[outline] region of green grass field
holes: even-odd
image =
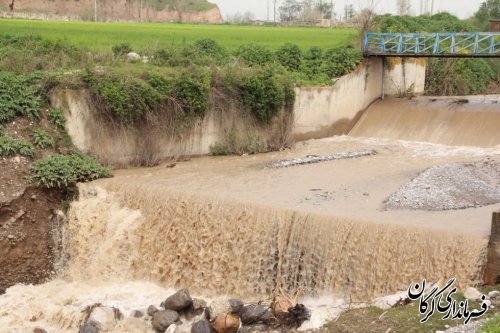
[[[27,34],[40,35],[45,38],[54,39],[65,39],[72,43],[98,51],[109,51],[113,45],[120,43],[128,43],[137,51],[154,46],[165,46],[169,45],[178,46],[204,38],[211,38],[230,50],[236,50],[241,44],[255,43],[275,49],[288,42],[295,43],[304,49],[314,46],[325,48],[349,45],[355,41],[359,31],[352,29],[337,29],[298,27],[270,27],[248,26],[218,25],[202,25],[163,23],[105,23],[83,22],[35,21],[11,19],[0,19],[0,34]]]

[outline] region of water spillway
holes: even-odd
[[[291,294],[318,296],[328,294],[359,301],[405,289],[410,281],[417,281],[425,277],[433,282],[454,276],[465,286],[479,281],[486,240],[475,235],[459,234],[439,234],[426,228],[368,223],[354,219],[217,199],[203,194],[197,195],[173,192],[160,182],[156,184],[112,179],[80,187],[80,199],[72,205],[67,233],[69,242],[66,248],[69,258],[67,276],[76,281],[99,280],[148,280],[167,286],[179,287],[188,286],[194,292],[212,296],[223,294],[244,297],[266,297],[278,290]]]
[[[445,99],[439,99],[422,97],[413,99],[389,98],[376,102],[368,109],[348,135],[359,137],[384,138],[412,141],[424,141],[454,146],[493,147],[500,144],[500,106],[497,100],[487,101],[480,98],[470,101],[465,98],[455,99],[451,98]]]

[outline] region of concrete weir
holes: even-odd
[[[111,282],[117,277],[132,280],[148,280],[167,286],[188,286],[196,292],[211,294],[221,292],[235,296],[268,295],[276,290],[315,296],[326,294],[361,300],[399,291],[424,278],[434,282],[456,277],[460,288],[482,283],[491,228],[490,219],[492,210],[500,210],[500,204],[461,210],[433,210],[390,209],[382,204],[393,193],[429,168],[452,163],[472,163],[482,159],[498,164],[500,115],[495,101],[447,100],[412,97],[424,93],[425,65],[421,60],[391,61],[384,66],[381,59],[369,59],[353,73],[339,79],[332,87],[297,88],[293,114],[275,119],[270,127],[251,124],[252,137],[259,137],[268,144],[277,140],[282,144],[292,135],[299,142],[289,150],[260,155],[219,157],[202,157],[168,168],[163,165],[154,168],[117,170],[113,179],[103,179],[81,187],[81,198],[72,204],[66,249],[71,259],[65,272],[72,280],[83,281],[93,278]],[[52,104],[63,108],[69,132],[78,147],[114,165],[127,165],[141,149],[142,132],[127,128],[105,131],[94,117],[88,92],[65,90],[52,94]],[[180,138],[160,129],[155,137],[157,159],[179,155],[203,155],[209,153],[211,145],[226,140],[229,128],[245,134],[249,129],[240,112],[233,110],[223,113],[209,110],[208,115]],[[363,151],[375,152],[355,159],[344,159],[280,169],[267,168],[272,162],[314,155],[350,156]],[[495,280],[498,242],[495,235],[490,242],[488,277]],[[106,267],[98,272],[87,267]],[[495,186],[496,177],[486,180]]]

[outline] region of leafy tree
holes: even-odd
[[[334,6],[332,2],[324,2],[320,0],[317,4],[316,7],[316,8],[321,14],[323,19],[332,19],[333,9],[334,11]]]
[[[479,20],[483,22],[486,22],[491,19],[500,19],[500,0],[488,0],[483,2],[480,6],[479,10],[476,12],[474,16]]]
[[[298,19],[301,13],[302,9],[302,5],[296,0],[284,0],[283,5],[279,7],[280,17],[282,21],[293,21]]]

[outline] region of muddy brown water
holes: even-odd
[[[113,178],[100,180],[80,186],[80,199],[72,204],[65,236],[65,251],[69,258],[56,281],[36,287],[16,286],[0,297],[0,326],[15,332],[40,323],[67,332],[78,326],[82,306],[98,301],[130,310],[148,305],[149,301],[162,299],[155,293],[167,293],[167,288],[189,287],[193,293],[210,297],[223,294],[255,300],[268,298],[274,291],[317,297],[326,295],[360,301],[406,289],[408,285],[426,278],[431,281],[443,281],[456,276],[460,288],[480,282],[493,209],[500,209],[500,205],[455,211],[430,212],[405,210],[387,211],[382,208],[383,200],[426,168],[447,163],[479,160],[486,157],[498,158],[500,150],[491,142],[484,147],[456,146],[378,138],[371,139],[345,136],[298,143],[293,149],[260,155],[231,157],[202,157],[179,163],[172,169],[163,165],[153,168],[118,170]],[[265,168],[270,162],[314,154],[323,155],[375,149],[378,155],[278,169]],[[42,303],[36,295],[44,295]]]

